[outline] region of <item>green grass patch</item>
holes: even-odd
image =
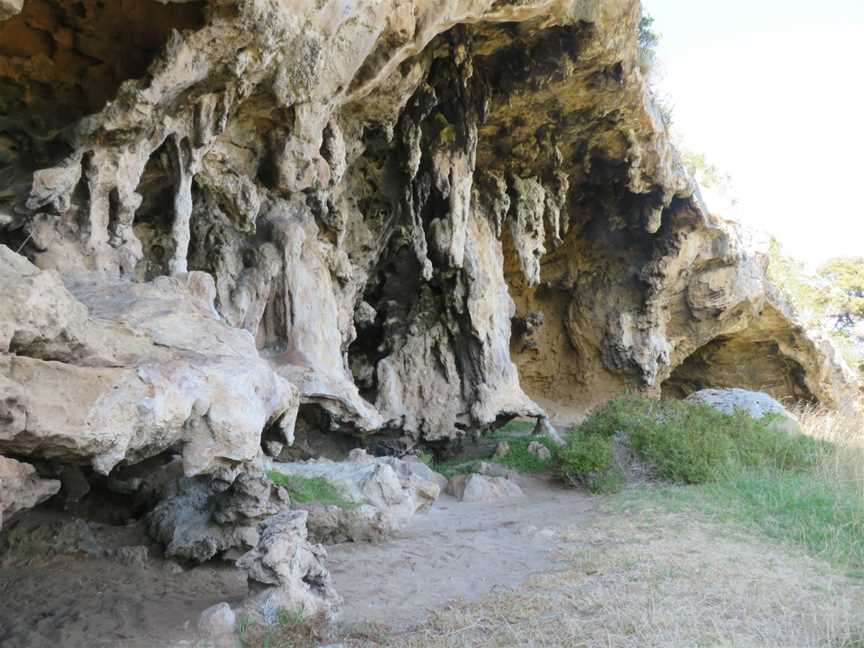
[[[565,446],[554,450],[554,465],[556,472],[568,482],[573,485],[582,487],[593,493],[606,493],[619,491],[624,483],[624,475],[615,463],[612,437],[599,434],[590,434],[578,428],[567,435]]]
[[[790,433],[790,426],[780,418],[768,416],[756,421],[741,411],[729,416],[702,404],[679,401],[657,401],[629,395],[606,404],[568,434],[567,444],[555,454],[557,471],[569,481],[597,492],[596,479],[615,477],[616,464],[611,460],[613,439],[626,444],[634,456],[651,466],[654,473],[668,483],[628,493],[624,503],[654,501],[672,509],[746,527],[770,538],[802,547],[810,554],[845,567],[853,575],[864,571],[864,500],[858,490],[822,469],[838,448],[803,434]]]
[[[455,458],[436,462],[433,467],[434,470],[448,479],[460,474],[470,473],[475,471],[483,459],[473,459]]]
[[[732,478],[700,485],[656,487],[633,492],[624,500],[627,506],[650,500],[670,509],[705,516],[718,521],[738,524],[775,540],[800,546],[810,554],[846,568],[850,576],[864,576],[864,501],[855,490],[825,480],[810,472],[763,468],[744,472]]]
[[[436,462],[432,468],[449,479],[455,475],[473,472],[482,461],[493,461],[518,472],[528,474],[544,473],[553,471],[554,465],[551,460],[543,460],[527,450],[532,442],[540,443],[554,453],[555,445],[547,436],[535,436],[531,434],[535,426],[535,421],[515,420],[509,422],[488,436],[489,440],[497,442],[506,442],[511,450],[501,458],[487,459],[471,458],[473,459],[457,458]]]
[[[602,439],[621,438],[636,456],[650,464],[658,476],[675,483],[698,484],[731,478],[747,470],[758,468],[775,468],[793,470],[805,470],[813,466],[828,448],[823,444],[803,435],[793,435],[771,415],[755,421],[744,412],[726,415],[704,404],[681,401],[658,401],[636,396],[626,396],[607,403],[569,433],[573,440],[558,452],[556,463],[559,472],[571,481],[597,480],[597,470],[607,470],[610,480],[616,467],[611,464],[602,469],[596,462],[581,467],[569,459],[574,451],[570,446],[586,444],[596,452],[605,445]]]
[[[287,475],[271,469],[267,474],[271,481],[286,488],[292,500],[299,504],[318,503],[324,505],[333,505],[342,508],[353,508],[357,504],[345,496],[339,488],[323,477],[308,477],[297,475]]]

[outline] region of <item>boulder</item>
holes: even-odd
[[[493,462],[486,462],[485,461],[477,464],[471,472],[482,475],[487,477],[502,478],[510,480],[515,480],[518,476],[518,472],[501,464]]]
[[[504,477],[492,477],[476,473],[464,475],[457,475],[450,479],[447,492],[463,502],[490,503],[524,496],[521,488],[513,481]]]
[[[227,326],[213,308],[213,280],[206,274],[193,272],[181,278],[162,277],[146,284],[82,273],[65,283],[55,271],[42,271],[0,244],[0,299],[4,303],[26,304],[28,308],[0,309],[0,451],[70,463],[89,462],[98,473],[107,474],[120,462],[135,463],[175,446],[182,447],[183,468],[190,477],[257,457],[262,429],[271,424],[290,443],[299,400],[297,391],[260,358],[250,333]]]
[[[19,511],[32,508],[60,491],[61,481],[40,478],[33,466],[0,455],[0,527],[2,527],[5,519]]]
[[[552,454],[548,447],[536,441],[533,441],[529,443],[527,451],[543,461],[548,461],[552,459]]]
[[[778,401],[766,393],[750,391],[737,388],[730,389],[703,389],[688,396],[687,401],[706,404],[726,414],[730,415],[737,411],[742,411],[746,413],[752,418],[759,420],[768,415],[773,416],[769,427],[792,435],[801,434],[801,428],[797,419]]]
[[[207,608],[200,614],[197,625],[200,634],[205,638],[213,642],[215,648],[232,648],[236,643],[235,633],[237,621],[236,614],[227,603],[223,602]]]
[[[324,459],[292,463],[272,463],[272,469],[282,474],[304,478],[323,478],[345,497],[345,506],[327,505],[319,502],[295,503],[296,507],[306,510],[309,515],[309,531],[316,541],[330,543],[349,541],[379,541],[405,526],[414,515],[428,509],[439,496],[441,477],[419,461],[398,459],[394,457],[376,458],[359,449],[351,451],[347,461],[337,462]]]
[[[704,389],[696,392],[687,397],[686,401],[706,404],[726,414],[730,415],[739,409],[745,412],[754,419],[760,419],[768,414],[790,417],[792,416],[781,403],[766,393],[736,388],[730,389]]]
[[[280,612],[299,613],[307,618],[319,615],[329,616],[336,612],[342,601],[333,588],[329,573],[324,566],[326,552],[321,545],[311,544],[307,539],[307,513],[303,511],[287,511],[269,518],[261,525],[258,543],[237,561],[237,565],[249,573],[251,596],[243,606],[244,612],[268,624],[276,624]]]

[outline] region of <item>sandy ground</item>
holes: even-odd
[[[450,565],[445,560],[448,549],[431,547],[429,536],[404,541],[403,551],[387,556],[383,547],[354,547],[350,556],[371,570],[369,559],[380,559],[377,578],[344,573],[336,581],[353,596],[347,610],[342,638],[348,647],[451,648],[549,647],[564,648],[861,648],[864,644],[864,582],[790,546],[770,542],[734,527],[671,512],[644,502],[637,507],[622,508],[620,500],[545,493],[534,488],[527,499],[511,507],[478,509],[456,508],[436,511],[421,523],[441,540],[457,543],[473,555],[461,555]],[[437,562],[437,570],[417,566],[417,580],[408,577],[407,565],[396,562],[408,547],[422,548]],[[401,587],[409,591],[410,602],[427,610],[414,609],[416,625],[405,624],[413,610],[400,594]]]
[[[537,479],[525,478],[520,480],[527,497],[491,504],[464,504],[445,494],[428,513],[416,517],[409,528],[388,542],[376,545],[346,543],[328,548],[328,563],[337,589],[347,601],[339,621],[346,627],[360,623],[381,623],[396,627],[415,624],[448,602],[456,599],[475,600],[499,588],[519,585],[531,576],[560,568],[554,554],[560,546],[559,530],[562,523],[577,526],[590,526],[596,500]]]
[[[331,640],[349,647],[464,648],[548,646],[574,648],[692,648],[698,646],[780,648],[861,648],[864,644],[864,581],[848,578],[836,569],[787,546],[770,543],[739,530],[654,508],[649,500],[635,508],[623,509],[619,498],[592,498],[535,478],[523,478],[525,498],[493,504],[463,504],[446,496],[392,540],[381,544],[346,544],[329,547],[329,566],[346,603]],[[169,648],[202,646],[194,634],[199,611],[220,601],[237,602],[246,592],[245,575],[227,566],[206,566],[182,570],[174,563],[160,559],[154,546],[142,547],[141,527],[97,527],[100,548],[138,547],[133,559],[46,555],[36,534],[25,550],[27,564],[0,566],[0,645],[4,648]],[[93,541],[65,530],[62,537],[72,546],[88,547]],[[295,643],[270,643],[271,648],[299,647]],[[56,532],[49,516],[45,536]]]
[[[245,574],[231,566],[207,565],[185,570],[174,562],[161,559],[157,548],[148,541],[140,524],[123,527],[96,524],[70,524],[70,517],[46,511],[33,513],[26,521],[38,527],[27,547],[19,547],[0,555],[0,644],[3,648],[150,648],[196,644],[196,622],[201,610],[222,601],[239,601],[248,591]],[[104,557],[100,554],[124,548],[134,550],[127,556]],[[55,555],[52,546],[64,547],[64,554]]]

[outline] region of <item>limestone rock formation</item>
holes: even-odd
[[[260,475],[245,471],[232,482],[207,477],[183,478],[167,485],[160,502],[147,517],[150,534],[163,545],[167,556],[203,562],[218,556],[239,556],[257,546],[260,539],[259,527],[271,516],[287,511],[290,503],[287,492]]]
[[[31,465],[0,456],[0,527],[2,527],[5,518],[19,511],[31,508],[57,493],[60,488],[60,482],[55,480],[41,479]]]
[[[179,454],[185,480],[152,515],[155,532],[175,554],[199,558],[244,552],[244,563],[280,595],[297,591],[309,609],[327,609],[328,587],[318,551],[306,541],[305,518],[260,483],[242,481],[293,442],[295,430],[402,456],[418,446],[437,450],[517,417],[535,417],[541,431],[627,389],[679,398],[706,387],[763,388],[776,397],[839,404],[858,388],[831,349],[805,331],[765,279],[765,259],[736,227],[710,214],[680,163],[638,64],[639,0],[122,0],[0,0],[0,453],[49,475],[82,475],[148,507],[159,488],[128,471],[139,463]],[[27,497],[17,497],[10,510],[34,504],[53,489],[27,473]],[[295,556],[300,571],[279,564]]]
[[[23,6],[24,0],[0,0],[0,20],[4,20],[13,16],[20,12]]]
[[[307,542],[306,511],[289,511],[270,517],[262,526],[258,545],[238,560],[238,565],[249,572],[250,583],[254,592],[243,608],[247,614],[268,624],[275,624],[280,613],[300,613],[305,619],[319,615],[328,616],[334,614],[341,603],[341,598],[333,588],[329,574],[324,566],[326,553],[323,547]]]
[[[206,274],[192,272],[180,278],[163,277],[147,283],[89,275],[62,278],[56,271],[40,270],[5,246],[0,246],[0,298],[6,306],[0,316],[0,451],[68,463],[87,463],[105,475],[121,461],[136,462],[181,444],[185,470],[189,476],[257,457],[261,432],[268,424],[280,428],[283,438],[290,443],[298,404],[297,389],[278,376],[259,356],[250,333],[227,326],[213,308],[213,280]]]
[[[517,415],[539,417],[557,405],[583,408],[624,389],[690,391],[694,364],[769,340],[784,339],[749,378],[783,369],[774,379],[777,395],[834,400],[817,355],[768,298],[760,261],[738,245],[736,234],[708,214],[669,141],[636,62],[635,28],[641,9],[635,0],[580,1],[333,2],[283,7],[261,0],[166,3],[138,0],[124,13],[95,5],[79,16],[65,0],[26,0],[19,15],[4,20],[0,96],[10,107],[3,127],[0,240],[8,245],[2,259],[19,275],[38,276],[11,256],[26,257],[56,285],[28,317],[56,305],[78,323],[34,319],[3,361],[27,367],[31,383],[6,386],[41,427],[2,444],[16,453],[52,457],[50,438],[58,428],[25,399],[61,375],[88,393],[56,393],[54,399],[96,402],[109,386],[126,408],[138,406],[140,384],[198,383],[169,424],[157,418],[130,425],[175,427],[156,444],[123,421],[109,439],[76,438],[66,453],[108,472],[120,460],[137,461],[178,441],[177,423],[186,427],[190,474],[214,468],[214,453],[237,461],[251,459],[260,429],[280,416],[290,437],[292,388],[299,392],[301,418],[322,421],[326,430],[401,438],[401,444],[442,443]],[[229,376],[247,384],[227,391],[269,393],[229,441],[215,411],[203,419],[196,410],[226,392]],[[206,358],[208,380],[137,368],[153,352],[139,337]],[[199,296],[192,321],[148,324],[146,308],[191,301]],[[73,335],[62,326],[86,328],[64,348],[36,350],[27,338]],[[116,323],[131,329],[138,359],[119,358]],[[102,30],[134,33],[107,56]],[[172,339],[165,328],[176,324],[195,338]],[[33,93],[36,82],[51,84],[53,95]],[[135,31],[146,17],[152,26],[146,35]],[[73,422],[96,414],[69,411]],[[85,85],[91,95],[70,100]]]
[[[308,512],[309,531],[314,541],[328,543],[351,541],[380,541],[406,526],[413,516],[426,510],[435,502],[441,491],[441,480],[446,480],[418,461],[406,461],[391,457],[376,458],[359,449],[352,452],[348,460],[343,462],[323,460],[295,463],[273,463],[273,470],[283,475],[303,478],[323,479],[339,491],[346,501],[346,506],[324,505],[316,502],[295,504],[295,508],[301,508]]]
[[[505,477],[488,476],[480,473],[472,473],[463,475],[457,475],[450,479],[448,486],[448,492],[461,501],[468,503],[490,503],[524,496],[518,484]]]
[[[211,477],[182,478],[168,485],[162,500],[147,517],[150,534],[163,545],[167,556],[202,562],[215,557],[235,561],[237,566],[247,571],[252,595],[246,604],[247,613],[272,624],[278,611],[300,612],[305,615],[330,614],[339,606],[340,599],[333,589],[324,562],[326,553],[322,546],[308,541],[307,512],[290,509],[289,493],[256,471],[244,471],[235,476],[221,474]]]

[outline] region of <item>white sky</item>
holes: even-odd
[[[709,162],[731,175],[741,209],[738,218],[779,238],[787,252],[814,264],[837,255],[864,255],[864,23],[864,0],[722,0],[643,0],[645,11],[655,17],[655,29],[661,36],[658,54],[661,66],[660,94],[668,95],[673,105],[674,129],[682,135],[685,147],[705,155]]]

